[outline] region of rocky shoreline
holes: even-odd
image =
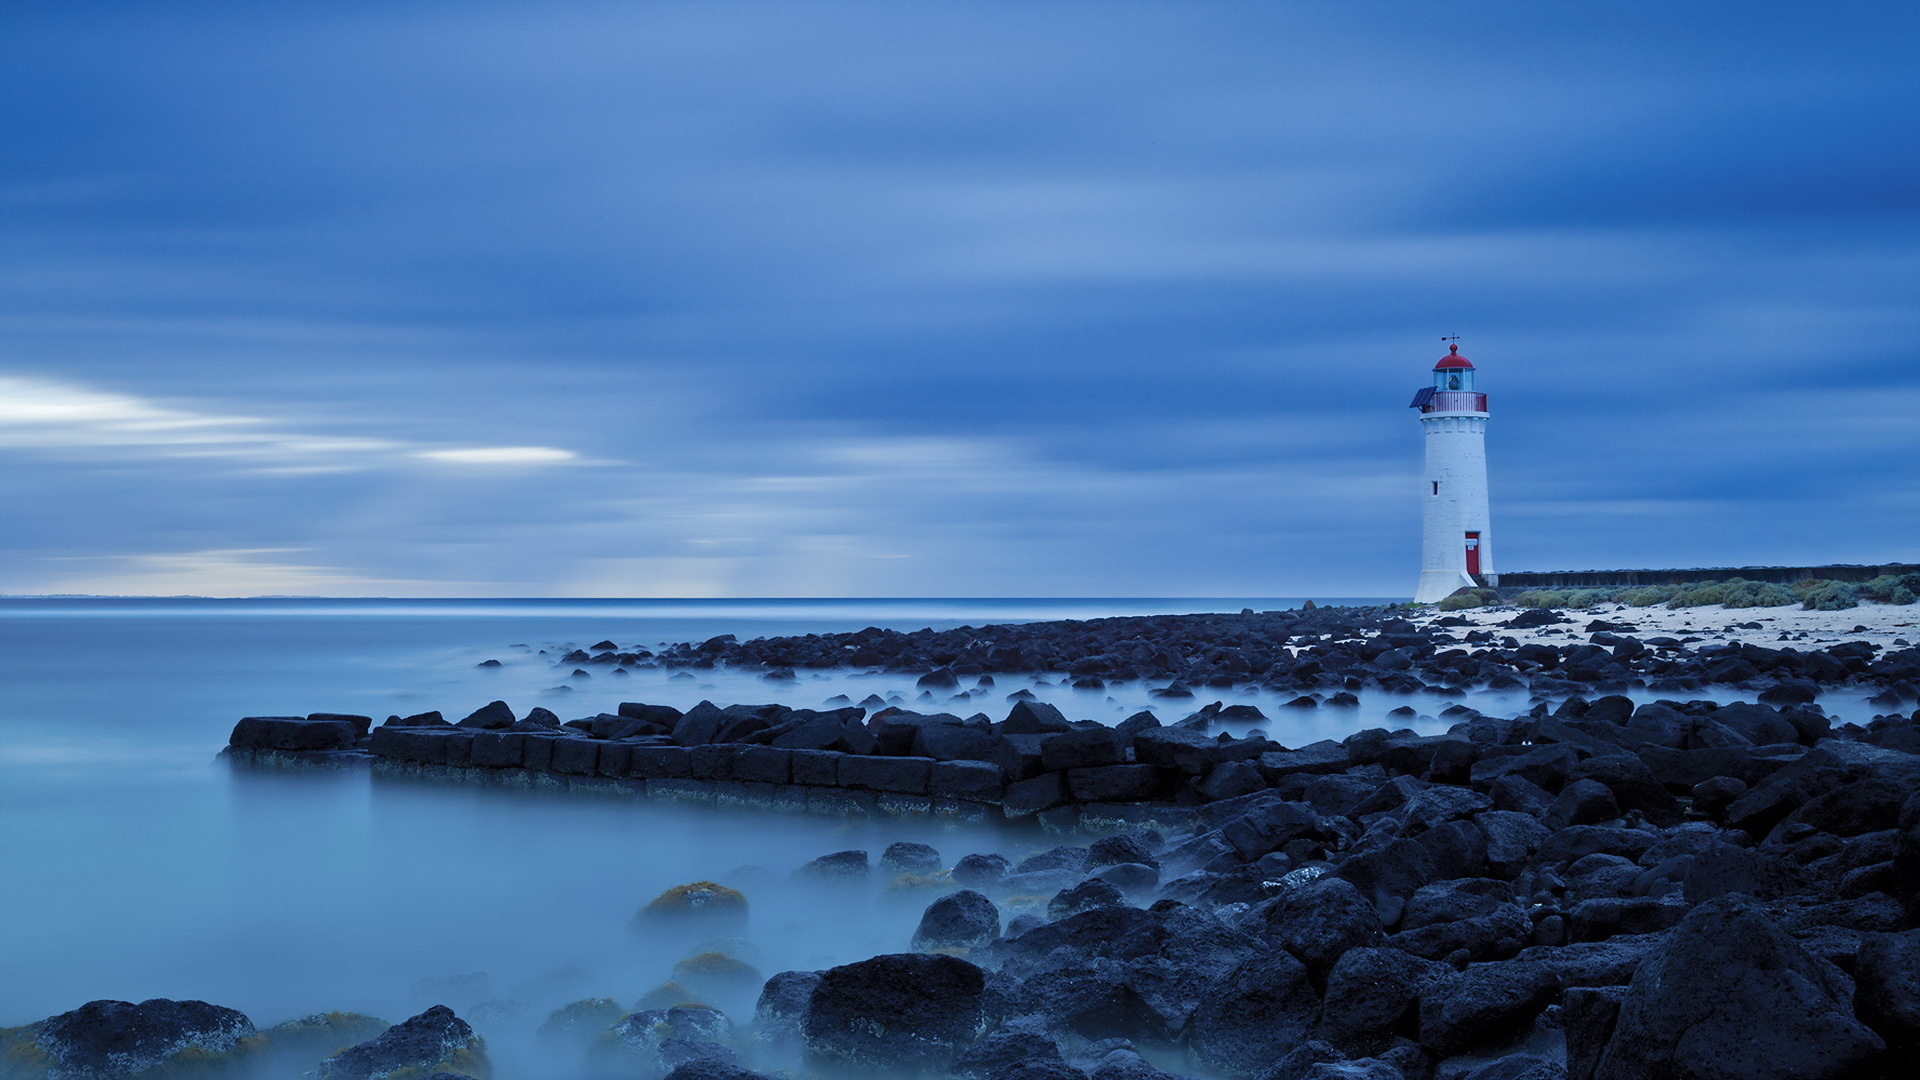
[[[1407,619],[1400,610],[1335,609],[733,641],[723,638],[648,653],[611,644],[562,657],[561,664],[784,670],[850,665],[916,674],[925,707],[979,701],[982,675],[1044,671],[1077,680],[1152,680],[1160,706],[1115,725],[1072,720],[1044,702],[1014,699],[1000,718],[865,704],[836,709],[631,705],[579,721],[493,703],[466,717],[253,717],[237,724],[228,754],[259,765],[360,764],[404,775],[590,788],[843,814],[1030,818],[1063,833],[1053,849],[1020,860],[896,843],[879,866],[937,894],[903,951],[821,971],[787,971],[759,981],[752,1018],[712,1007],[724,994],[567,1005],[542,1027],[564,1035],[552,1076],[743,1080],[766,1076],[950,1076],[976,1080],[1164,1080],[1184,1073],[1237,1080],[1621,1080],[1668,1077],[1888,1077],[1905,1075],[1920,1047],[1920,648],[1885,630],[1874,641],[1725,641],[1641,632],[1619,611],[1597,620],[1541,611]],[[209,1076],[485,1076],[485,1048],[452,1010],[436,1009],[387,1030],[374,1022],[294,1066],[293,1037],[195,1002],[99,1003],[0,1035],[8,1077]],[[1255,684],[1336,709],[1341,694],[1421,690],[1458,695],[1441,735],[1375,728],[1299,748],[1225,731],[1233,705],[1196,706],[1195,690]],[[703,881],[659,897],[635,918],[636,933],[722,942],[746,923],[748,897]],[[1481,715],[1471,692],[1509,684],[1539,699],[1521,716]],[[871,874],[867,852],[834,852],[802,869],[814,881]],[[1818,699],[1846,689],[1884,710],[1863,723],[1837,721]],[[1675,695],[1635,704],[1626,689]],[[148,1054],[109,1061],[122,1043]]]

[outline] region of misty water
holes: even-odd
[[[260,1026],[322,1010],[358,1010],[396,1021],[433,1003],[451,1004],[488,1036],[502,1076],[527,1075],[540,1050],[524,1038],[554,1007],[582,997],[611,997],[629,1007],[704,945],[631,934],[634,910],[670,886],[707,879],[741,889],[751,901],[751,932],[726,949],[767,975],[905,950],[929,894],[872,882],[834,890],[795,882],[792,871],[819,854],[909,840],[933,844],[949,864],[970,851],[998,851],[1015,859],[1064,841],[1034,827],[836,819],[600,795],[546,793],[403,781],[356,773],[237,773],[215,759],[237,717],[331,711],[385,715],[439,709],[454,719],[492,699],[584,717],[635,699],[685,708],[702,699],[818,707],[836,695],[897,697],[911,708],[1004,716],[1008,694],[1027,687],[1074,717],[1112,722],[1146,706],[1173,720],[1195,705],[1151,701],[1146,684],[1090,693],[1008,675],[961,701],[919,699],[911,676],[839,673],[774,684],[747,670],[570,677],[560,652],[604,639],[644,647],[705,637],[951,626],[1035,619],[1293,606],[1293,600],[1188,601],[418,602],[11,600],[0,602],[0,1026],[27,1023],[95,999],[197,998],[243,1010]],[[1228,693],[1265,709],[1271,737],[1295,746],[1384,722],[1387,709],[1410,703],[1424,715],[1408,727],[1437,732],[1448,699],[1364,694],[1358,710],[1288,710],[1273,695]],[[1525,695],[1478,696],[1470,703],[1488,712],[1525,710]],[[751,1016],[752,988],[714,993],[738,1019]]]

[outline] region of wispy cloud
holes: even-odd
[[[544,466],[577,461],[578,455],[566,449],[538,446],[424,447],[416,442],[390,438],[330,435],[298,430],[288,424],[262,416],[222,414],[51,379],[0,375],[0,449],[97,454],[241,459],[247,467],[279,474],[315,473],[389,467],[411,460],[466,466]]]

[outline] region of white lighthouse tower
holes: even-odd
[[[1418,391],[1411,405],[1419,410],[1425,437],[1425,464],[1422,495],[1424,508],[1421,574],[1414,599],[1419,603],[1434,603],[1461,588],[1497,584],[1492,553],[1485,443],[1488,415],[1486,394],[1475,391],[1475,368],[1454,344],[1434,368],[1432,383]]]

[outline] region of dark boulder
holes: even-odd
[[[905,873],[924,875],[936,873],[942,869],[943,862],[938,851],[929,845],[904,841],[891,843],[883,852],[879,862],[881,873],[895,876]]]
[[[1049,901],[1047,910],[1049,919],[1060,920],[1098,908],[1126,906],[1125,896],[1117,885],[1101,878],[1090,878],[1067,889],[1062,890]]]
[[[512,727],[516,720],[510,707],[503,701],[495,700],[481,707],[457,722],[456,726],[472,729],[495,730],[504,730]]]
[[[803,1029],[808,1052],[824,1060],[857,1067],[888,1068],[939,1067],[978,1036],[985,1020],[983,1006],[986,976],[980,968],[951,956],[892,953],[825,971],[812,995]]]
[[[1009,1020],[954,1059],[950,1072],[967,1080],[989,1080],[999,1070],[1031,1062],[1062,1060],[1058,1045],[1051,1032],[1051,1021],[1044,1016],[1032,1015]]]
[[[1318,1021],[1319,1001],[1305,967],[1286,950],[1270,948],[1245,961],[1220,983],[1196,1009],[1188,1028],[1189,1047],[1197,1062],[1233,1077],[1257,1077],[1308,1038]]]
[[[41,1057],[47,1064],[46,1076],[85,1080],[106,1080],[158,1073],[176,1066],[202,1066],[220,1063],[233,1064],[229,1056],[245,1050],[242,1043],[256,1034],[252,1021],[238,1011],[195,1000],[150,999],[139,1003],[99,999],[11,1033],[18,1043],[0,1039],[1,1069]]]
[[[775,1076],[750,1070],[715,1058],[707,1057],[681,1063],[665,1074],[662,1080],[777,1080]]]
[[[306,717],[244,717],[236,724],[230,736],[230,745],[244,749],[298,751],[351,750],[362,733],[353,722],[341,719],[318,720]]]
[[[1478,1045],[1501,1042],[1524,1030],[1560,989],[1551,968],[1539,962],[1512,960],[1470,965],[1464,970],[1426,985],[1419,1003],[1419,1042],[1438,1056],[1451,1056]]]
[[[1317,1037],[1348,1053],[1369,1053],[1384,1047],[1396,1036],[1412,1036],[1417,1033],[1415,1007],[1426,986],[1454,973],[1447,965],[1422,959],[1393,947],[1366,947],[1351,949],[1340,957],[1328,974]]]
[[[1111,728],[1096,727],[1051,734],[1041,739],[1040,746],[1043,767],[1049,771],[1125,764],[1126,752]]]
[[[1575,825],[1594,825],[1620,818],[1620,809],[1611,790],[1603,784],[1589,779],[1572,780],[1558,795],[1542,816],[1542,820],[1550,829],[1559,830]]]
[[[870,868],[868,853],[863,850],[849,850],[829,854],[811,860],[796,871],[796,876],[815,880],[834,881],[863,880],[869,876]]]
[[[376,1038],[339,1052],[321,1063],[315,1075],[318,1080],[379,1080],[406,1069],[417,1070],[421,1076],[440,1071],[486,1075],[488,1067],[484,1044],[468,1024],[443,1005],[437,1005],[389,1029]]]
[[[1859,1018],[1886,1040],[1892,1057],[1911,1061],[1920,1050],[1920,928],[1899,933],[1868,933],[1861,936],[1854,973],[1858,983],[1854,1001]]]
[[[1012,872],[1012,863],[1004,856],[994,853],[974,853],[962,857],[952,869],[953,880],[965,888],[974,889],[994,887]]]
[[[980,893],[970,890],[963,890],[934,901],[927,907],[912,940],[913,947],[918,950],[976,947],[988,943],[998,936],[1000,929],[999,911],[992,901]]]
[[[1071,726],[1057,707],[1042,702],[1021,700],[1015,703],[999,730],[1002,735],[1042,735],[1071,730]]]
[[[801,1033],[811,997],[821,978],[821,973],[816,971],[786,971],[775,974],[765,982],[756,1002],[754,1016],[755,1027],[760,1037],[780,1043],[796,1040]]]
[[[1695,908],[1636,972],[1622,1001],[1614,1030],[1594,1073],[1596,1080],[1634,1080],[1654,1076],[1818,1080],[1855,1076],[1884,1049],[1882,1039],[1852,1017],[1851,990],[1838,970],[1812,957],[1751,899],[1730,894]]]
[[[1090,869],[1116,864],[1133,863],[1156,867],[1160,864],[1137,836],[1123,834],[1103,838],[1088,846],[1085,866]]]
[[[1352,883],[1337,877],[1325,876],[1286,892],[1269,903],[1263,914],[1270,939],[1301,960],[1316,978],[1323,978],[1340,956],[1351,949],[1378,944],[1382,937],[1382,922],[1373,905]]]

